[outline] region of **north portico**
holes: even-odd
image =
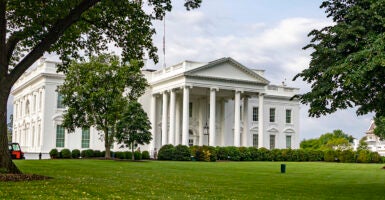
[[[253,146],[271,148],[285,148],[285,145],[277,145],[282,142],[271,141],[270,135],[274,134],[274,140],[286,140],[286,137],[279,137],[281,132],[286,131],[285,136],[290,135],[290,148],[298,148],[298,114],[299,106],[298,102],[288,100],[299,90],[292,88],[269,85],[269,81],[263,77],[263,71],[249,69],[231,58],[222,58],[208,63],[185,61],[176,65],[159,70],[145,73],[151,86],[142,99],[149,99],[150,103],[149,113],[150,120],[153,126],[151,131],[154,139],[148,147],[152,150],[166,144],[225,146]],[[282,123],[285,130],[280,127],[279,123],[274,120],[270,124],[269,114],[263,111],[271,108],[270,104],[275,102],[282,104],[287,104],[286,108],[290,108],[290,115],[296,114],[297,119],[286,124]],[[268,99],[265,103],[265,95]],[[259,115],[257,119],[253,115]]]

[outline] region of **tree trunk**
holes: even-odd
[[[104,130],[105,142],[105,159],[111,159],[110,151],[109,132],[108,128]]]
[[[135,154],[134,149],[134,142],[131,143],[132,155],[132,160],[136,160],[135,159],[134,152]]]
[[[10,89],[9,89],[4,86],[0,86],[0,173],[4,173],[21,174],[21,172],[17,167],[12,161],[10,153],[8,148],[7,125],[7,102],[9,95],[9,93]]]

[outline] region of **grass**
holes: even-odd
[[[0,182],[0,199],[385,199],[385,170],[381,169],[384,164],[360,164],[326,163],[321,162],[313,163],[304,163],[286,162],[286,174],[280,174],[280,162],[217,162],[213,163],[201,162],[167,162],[153,161],[135,162],[96,160],[25,160],[15,162],[24,173],[32,173],[49,176],[55,178],[50,180],[23,182]]]

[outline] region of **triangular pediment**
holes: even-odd
[[[191,70],[186,72],[185,75],[199,77],[208,78],[212,78],[228,80],[247,82],[251,82],[263,84],[268,84],[269,82],[268,80],[234,60],[231,58],[223,58],[211,62],[207,64],[197,68]]]

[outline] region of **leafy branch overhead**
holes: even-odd
[[[362,115],[372,112],[376,114],[375,120],[379,128],[385,126],[378,124],[385,122],[385,110],[385,0],[327,0],[322,3],[321,8],[326,9],[327,16],[333,19],[333,25],[325,27],[319,30],[314,30],[310,32],[311,42],[303,49],[312,49],[311,60],[309,68],[304,70],[295,76],[294,80],[300,78],[311,85],[311,91],[298,96],[301,102],[310,105],[309,116],[316,117],[332,113],[340,109],[345,109],[351,107],[357,107],[357,115]],[[385,138],[385,129],[381,130],[377,129],[376,133]]]
[[[152,41],[152,37],[155,33],[151,20],[160,19],[172,8],[170,0],[59,0],[35,0],[31,1],[9,0],[1,0],[0,5],[0,171],[12,173],[21,173],[11,160],[8,150],[7,129],[6,125],[7,101],[12,87],[24,72],[45,53],[56,53],[63,62],[59,70],[66,72],[69,64],[72,60],[82,61],[86,57],[107,51],[109,43],[121,48],[124,62],[143,59],[146,55],[157,63],[158,59],[156,54],[157,50]],[[185,6],[187,10],[199,7],[201,0],[185,0]]]

